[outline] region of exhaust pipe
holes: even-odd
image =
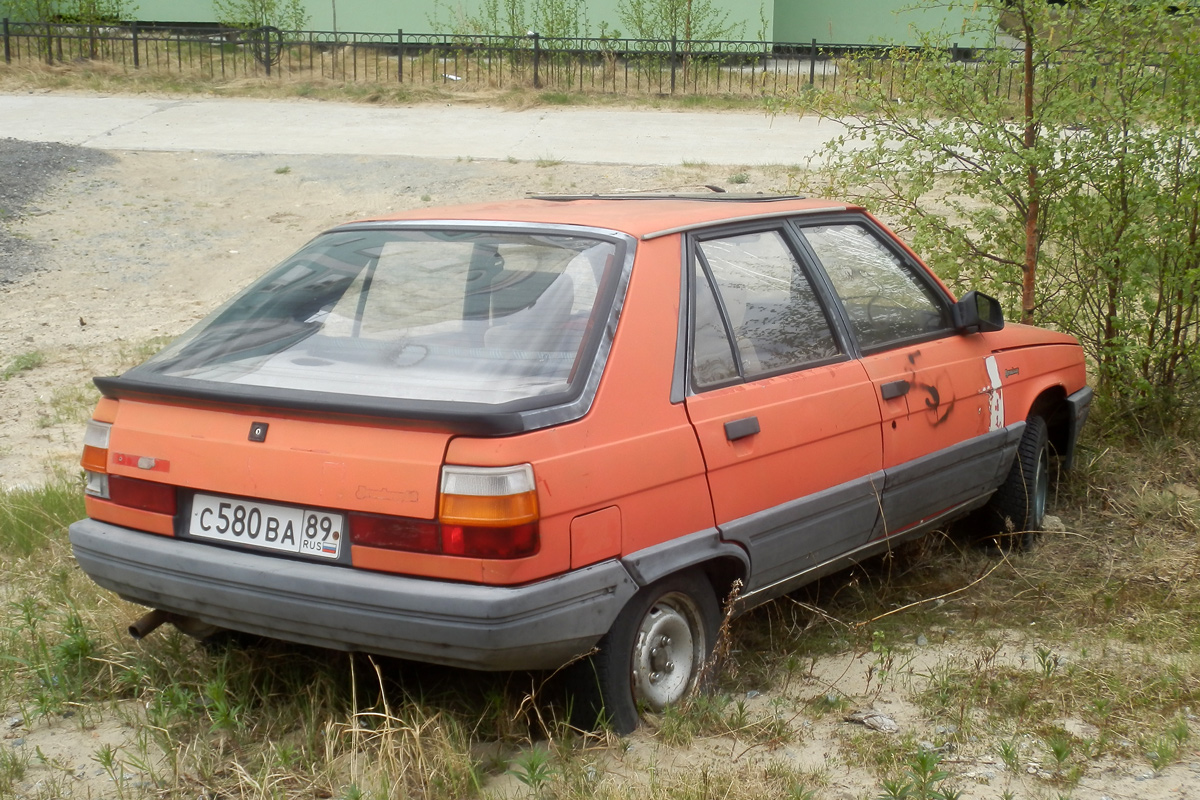
[[[135,640],[141,640],[166,622],[170,621],[174,615],[169,612],[159,609],[153,609],[128,626],[129,635]]]

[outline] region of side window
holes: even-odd
[[[868,230],[857,224],[802,227],[801,232],[818,257],[844,306],[860,346],[868,348],[952,328],[947,309],[931,288]]]
[[[773,230],[698,242],[693,266],[694,308],[692,344],[692,374],[695,385],[703,387],[726,383],[737,378],[752,378],[836,357],[841,353],[825,314],[808,279],[780,231]]]

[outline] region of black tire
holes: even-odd
[[[712,654],[720,624],[720,611],[714,590],[703,575],[693,572],[670,576],[640,590],[621,611],[608,633],[599,641],[597,652],[575,665],[571,679],[574,724],[591,730],[605,723],[622,736],[637,728],[641,709],[658,712],[695,692]]]
[[[1046,421],[1037,415],[1029,417],[1012,466],[1005,481],[976,517],[979,526],[975,531],[979,542],[986,544],[993,544],[1005,550],[1028,551],[1035,546],[1042,529],[1049,495],[1051,454]]]

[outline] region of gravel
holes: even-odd
[[[29,215],[42,213],[34,204],[55,182],[60,174],[70,171],[88,170],[113,162],[113,157],[101,151],[57,143],[38,143],[6,138],[0,140],[0,284],[7,283],[37,268],[37,248],[19,233],[20,220]]]

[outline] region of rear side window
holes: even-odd
[[[846,310],[852,329],[862,349],[870,349],[898,341],[924,336],[952,328],[946,303],[941,302],[931,286],[866,228],[853,224],[803,227],[800,232],[816,254]]]
[[[323,235],[136,371],[168,378],[404,400],[451,401],[495,404],[569,391],[587,354],[588,333],[604,327],[593,323],[614,280],[616,245],[610,241],[554,234],[392,229],[335,232]]]
[[[780,231],[772,230],[701,241],[697,243],[693,269],[694,302],[692,364],[693,383],[699,388],[712,387],[733,381],[775,374],[839,356],[840,350],[821,306],[807,276]]]

